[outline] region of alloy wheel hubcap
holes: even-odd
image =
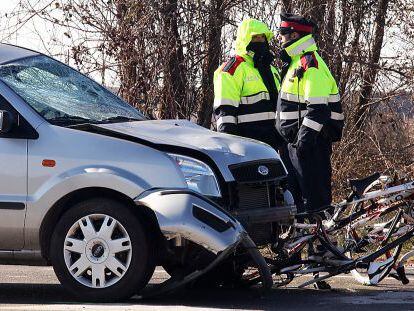
[[[66,266],[71,275],[79,282],[87,287],[96,288],[106,288],[116,283],[123,278],[129,267],[132,255],[132,249],[131,240],[128,233],[119,221],[112,217],[104,214],[90,214],[76,221],[69,230],[65,238],[63,251]]]
[[[110,254],[110,250],[109,247],[105,241],[101,239],[97,238],[95,239],[91,239],[86,245],[86,256],[88,260],[92,263],[104,263]]]

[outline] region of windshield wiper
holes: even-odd
[[[96,123],[96,122],[89,119],[84,118],[75,116],[66,115],[64,116],[57,117],[50,119],[48,119],[49,122],[56,125],[68,125],[66,126],[75,125],[89,123]]]
[[[126,122],[141,121],[141,119],[134,118],[123,116],[115,116],[117,117],[112,117],[99,121],[99,123],[111,123],[122,122]]]
[[[141,121],[140,119],[133,118],[122,116],[111,117],[106,119],[100,120],[92,120],[76,116],[66,115],[64,116],[57,117],[47,120],[51,123],[57,125],[72,127],[78,127],[79,125],[98,124],[103,124],[120,122],[124,122]]]

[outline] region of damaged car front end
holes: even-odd
[[[292,196],[287,189],[287,175],[286,170],[279,156],[270,146],[256,141],[219,133],[212,132],[185,120],[164,120],[106,124],[82,125],[75,128],[88,132],[145,145],[161,152],[168,157],[181,175],[181,180],[186,184],[185,188],[150,187],[134,199],[135,204],[151,211],[155,217],[161,238],[157,240],[157,254],[156,265],[161,266],[172,277],[143,296],[150,296],[177,288],[189,283],[194,284],[200,283],[204,286],[249,285],[252,275],[266,290],[272,286],[272,276],[260,249],[277,247],[282,226],[288,226],[293,223],[296,211]]]
[[[190,273],[178,275],[173,273],[172,277],[149,292],[144,293],[144,297],[162,293],[176,289],[195,280],[213,269],[233,254],[238,246],[243,247],[250,253],[261,274],[263,289],[270,289],[272,285],[272,278],[266,262],[260,254],[241,224],[233,217],[212,201],[191,190],[171,189],[152,191],[139,196],[135,201],[137,205],[147,207],[155,213],[160,229],[167,241],[171,241],[175,247],[182,245],[183,241],[188,241],[200,246],[217,256],[202,269],[186,270]]]
[[[256,141],[209,131],[190,122],[181,120],[167,120],[93,126],[93,131],[106,135],[138,142],[143,139],[153,147],[167,154],[181,172],[188,189],[151,189],[134,200],[139,205],[143,205],[155,213],[158,224],[165,240],[160,251],[159,264],[178,282],[188,283],[196,278],[205,285],[212,286],[240,283],[245,281],[246,271],[250,271],[253,265],[262,275],[262,284],[265,288],[271,286],[271,276],[259,249],[277,246],[282,226],[288,226],[293,223],[296,211],[292,196],[287,189],[287,172],[277,153],[267,145]],[[146,134],[138,137],[139,132]],[[228,255],[220,256],[223,252]]]

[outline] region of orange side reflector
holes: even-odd
[[[55,167],[56,163],[56,161],[54,160],[48,159],[44,159],[42,162],[42,166],[47,167]]]

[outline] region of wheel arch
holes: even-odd
[[[56,202],[47,212],[40,226],[39,235],[40,246],[42,257],[46,259],[49,264],[50,262],[50,244],[52,235],[57,223],[64,213],[76,204],[89,199],[97,197],[101,198],[105,198],[121,202],[131,209],[140,221],[154,241],[160,242],[162,238],[162,234],[159,227],[156,217],[153,211],[144,206],[137,206],[131,198],[124,194],[113,189],[97,187],[89,187],[76,190],[66,195]]]

